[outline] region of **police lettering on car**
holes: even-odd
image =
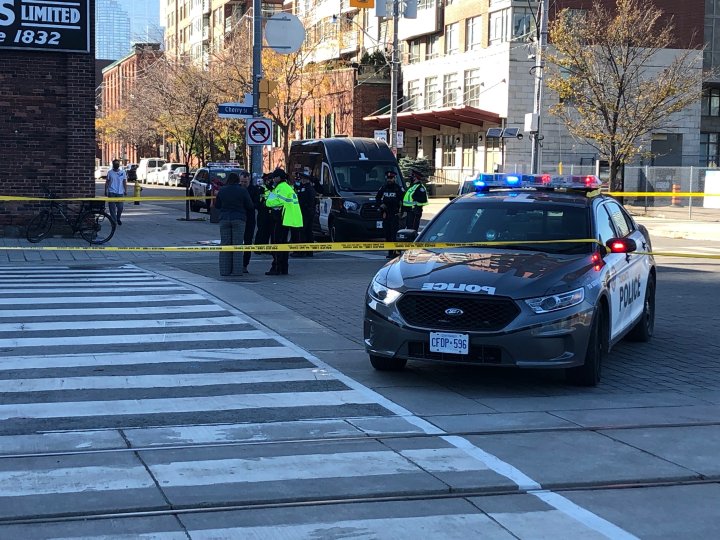
[[[647,229],[638,225],[616,200],[600,192],[597,177],[560,177],[481,174],[471,180],[479,193],[468,193],[453,200],[427,224],[416,240],[420,243],[477,243],[465,247],[411,249],[379,270],[368,287],[365,307],[364,342],[372,364],[378,370],[402,370],[408,361],[448,362],[486,365],[564,369],[570,383],[595,386],[600,379],[603,358],[619,340],[626,337],[647,342],[654,332],[656,270]],[[643,253],[637,253],[637,246],[643,246]]]

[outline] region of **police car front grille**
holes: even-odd
[[[366,219],[371,219],[382,220],[382,210],[374,204],[364,204],[361,208],[360,214],[361,218]]]
[[[520,310],[513,300],[508,298],[487,296],[481,297],[472,297],[452,294],[437,295],[410,293],[403,296],[398,303],[398,309],[403,319],[413,326],[440,330],[497,331],[501,330],[513,321],[519,314]]]

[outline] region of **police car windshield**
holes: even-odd
[[[209,169],[209,175],[211,179],[223,185],[227,183],[227,178],[230,173],[234,172],[239,174],[241,170],[239,169]]]
[[[355,193],[370,193],[375,194],[386,183],[386,172],[393,169],[398,175],[397,165],[392,162],[370,162],[357,161],[349,163],[336,163],[333,168],[337,182],[337,187],[339,191]],[[399,176],[396,179],[399,185],[403,186],[402,182]]]
[[[476,204],[462,203],[449,205],[423,232],[417,240],[424,242],[510,242],[506,249],[517,249],[539,251],[551,253],[584,254],[591,252],[592,243],[552,242],[554,240],[590,239],[589,214],[585,207],[566,205],[491,202],[486,204]]]

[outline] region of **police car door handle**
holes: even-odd
[[[630,253],[626,253],[625,256],[626,262],[629,262],[631,258],[631,257]]]

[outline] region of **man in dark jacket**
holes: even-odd
[[[239,184],[240,176],[236,173],[230,173],[227,180],[227,184],[220,189],[215,200],[215,207],[220,213],[219,221],[221,245],[244,245],[246,222],[250,214],[254,212],[254,207],[247,189]],[[231,275],[242,275],[243,253],[239,251],[221,251],[219,254],[220,274],[224,276]],[[240,174],[247,175],[248,173],[244,171]]]
[[[403,189],[396,182],[396,172],[389,169],[386,173],[386,183],[380,189],[376,195],[376,200],[380,207],[382,214],[383,229],[385,233],[385,239],[389,242],[394,242],[399,228],[399,214],[401,207],[403,196]],[[392,258],[396,256],[395,250],[389,250],[386,258]]]
[[[313,226],[316,210],[316,192],[311,182],[312,179],[310,173],[304,172],[298,174],[300,181],[300,186],[298,190],[298,198],[302,213],[303,221],[303,226],[300,241],[306,243],[314,243]],[[299,252],[294,256],[305,257],[313,257],[313,251],[305,251]]]
[[[268,196],[274,188],[274,182],[269,172],[262,175],[263,184],[258,186],[259,192],[260,205],[258,210],[257,221],[257,233],[255,237],[255,244],[260,245],[265,245],[270,243],[270,239],[274,225],[272,219],[272,210],[265,205]]]
[[[247,189],[254,206],[255,210],[248,213],[244,236],[244,245],[254,245],[256,222],[256,213],[261,209],[260,194],[260,187],[253,184],[250,180],[250,175],[245,170],[240,176],[240,184]],[[248,251],[243,253],[243,273],[248,273],[248,267],[251,257],[252,252]]]

